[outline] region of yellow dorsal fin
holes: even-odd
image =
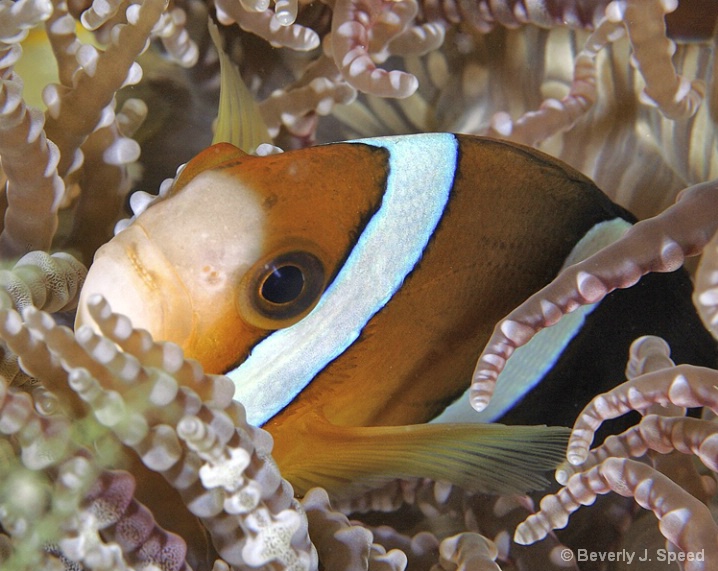
[[[553,469],[563,459],[570,429],[562,427],[530,426],[508,426],[496,424],[428,424],[405,426],[359,427],[338,427],[313,414],[314,420],[306,426],[312,437],[299,439],[282,450],[277,450],[276,458],[284,475],[301,495],[314,485],[323,487],[336,496],[379,485],[396,478],[424,477],[452,482],[468,490],[502,494],[521,493],[546,487],[548,481],[542,474]],[[312,443],[312,451],[300,449],[299,441]]]
[[[220,88],[220,101],[216,128],[213,140],[213,145],[203,151],[187,163],[175,181],[170,194],[176,193],[193,178],[204,171],[216,168],[231,166],[252,158],[252,154],[260,144],[272,142],[255,101],[242,80],[238,70],[223,49],[217,26],[210,20],[208,25],[211,37],[219,54],[221,83]]]
[[[210,36],[217,50],[220,63],[220,97],[218,114],[213,143],[228,142],[248,153],[254,153],[257,147],[263,143],[272,143],[272,139],[269,135],[267,127],[262,117],[258,106],[249,90],[243,81],[237,67],[224,50],[217,25],[210,19],[209,24]]]

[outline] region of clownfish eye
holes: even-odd
[[[267,329],[276,329],[286,327],[301,319],[312,309],[323,293],[326,277],[323,265],[319,258],[310,252],[297,250],[288,252],[260,261],[246,275],[240,288],[239,309],[245,320],[255,326]]]
[[[276,268],[267,276],[260,288],[260,294],[266,301],[276,304],[283,304],[290,303],[300,296],[304,287],[305,281],[302,269],[294,265],[285,265]]]

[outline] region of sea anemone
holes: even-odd
[[[570,268],[500,323],[476,370],[474,405],[485,405],[499,369],[514,349],[567,312],[634,283],[643,273],[673,271],[689,256],[702,255],[695,273],[695,304],[708,330],[718,339],[718,203],[716,138],[715,46],[712,36],[718,13],[712,0],[655,0],[418,2],[414,0],[257,1],[73,0],[0,0],[0,180],[3,184],[0,289],[0,564],[7,569],[402,569],[596,569],[596,562],[577,560],[580,548],[643,551],[649,521],[615,495],[599,505],[601,520],[588,526],[574,509],[612,490],[655,512],[672,558],[691,570],[714,568],[718,559],[718,528],[707,506],[715,492],[716,457],[714,420],[685,418],[683,408],[699,406],[716,413],[716,369],[671,364],[666,346],[654,338],[636,343],[625,384],[593,401],[579,417],[558,479],[564,487],[542,501],[537,513],[527,496],[483,496],[427,480],[399,481],[351,500],[335,503],[319,488],[296,500],[273,462],[268,433],[249,425],[226,377],[206,374],[174,345],[152,339],[96,297],[89,305],[100,331],[69,328],[86,271],[96,249],[109,240],[128,200],[135,211],[145,207],[152,197],[129,192],[139,187],[157,193],[161,182],[211,141],[219,94],[219,64],[207,27],[208,15],[219,22],[227,54],[239,67],[271,136],[280,147],[299,146],[356,136],[431,130],[451,130],[499,137],[540,147],[590,176],[615,200],[645,220],[597,257]],[[603,421],[631,409],[647,413],[638,425],[589,452],[593,433]],[[57,64],[50,83],[34,86],[32,77],[48,64]],[[569,524],[563,535],[548,531]]]

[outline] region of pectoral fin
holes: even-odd
[[[500,494],[521,493],[545,487],[549,482],[542,473],[553,469],[562,460],[570,430],[562,427],[532,426],[508,426],[496,424],[456,424],[367,427],[336,427],[317,415],[312,423],[306,423],[307,438],[294,439],[295,447],[288,441],[275,455],[283,475],[292,483],[298,493],[303,493],[313,486],[321,486],[337,496],[363,488],[376,487],[384,482],[399,478],[424,477],[452,482],[469,490]],[[300,442],[312,443],[308,451]]]

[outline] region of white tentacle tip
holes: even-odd
[[[625,2],[618,0],[609,3],[605,10],[605,15],[608,20],[613,23],[617,23],[622,22],[625,14]]]
[[[565,486],[565,485],[569,478],[572,473],[573,473],[570,468],[562,466],[556,469],[554,476],[556,481],[560,484]]]
[[[685,255],[680,245],[675,241],[667,238],[662,245],[660,254],[661,260],[665,267],[666,271],[674,271],[683,265],[685,259]]]
[[[718,287],[713,287],[702,292],[698,294],[697,298],[699,303],[707,307],[711,307],[718,306]]]
[[[103,296],[97,292],[89,296],[85,301],[85,306],[94,323],[101,321],[106,321],[111,315],[111,309]],[[92,330],[92,327],[88,323],[87,328]],[[84,325],[79,329],[84,329]]]
[[[586,451],[582,449],[578,450],[574,450],[567,453],[567,460],[570,465],[574,466],[578,466],[582,464],[586,461],[587,455]],[[565,483],[558,480],[558,470],[556,479],[560,483]]]
[[[500,326],[500,330],[507,339],[516,347],[521,346],[528,342],[533,336],[535,334],[535,330],[531,327],[525,324],[513,320],[505,319]]]
[[[544,319],[545,325],[548,326],[552,325],[558,322],[562,316],[561,309],[557,305],[550,301],[543,298],[540,302],[541,311]]]
[[[692,390],[687,378],[681,374],[676,375],[671,384],[668,391],[668,395],[671,401],[675,404],[679,404],[683,402],[692,402]]]
[[[583,297],[586,302],[590,303],[594,303],[600,300],[608,291],[607,287],[603,284],[599,278],[586,272],[581,271],[577,275],[576,281],[579,294]]]
[[[480,412],[486,409],[491,399],[492,393],[482,388],[478,389],[472,388],[470,392],[469,398],[470,404],[475,411]]]
[[[532,521],[537,519],[538,515],[532,515],[525,521],[518,525],[514,534],[514,542],[521,545],[530,545],[543,539],[548,535],[547,531],[541,528],[540,524],[537,525],[538,522]]]

